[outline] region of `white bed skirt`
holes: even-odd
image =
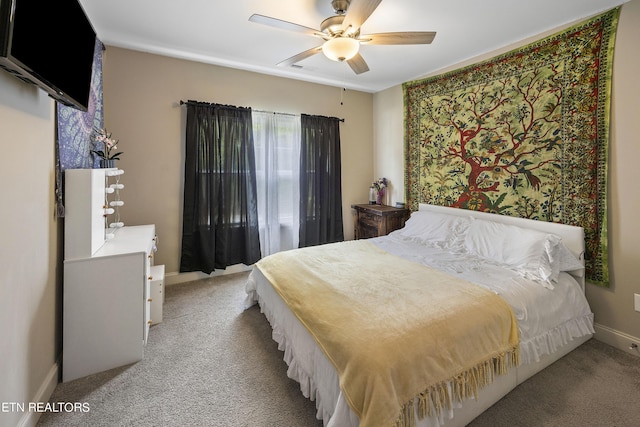
[[[315,402],[317,410],[317,418],[323,420],[325,427],[359,427],[359,419],[352,411],[341,394],[336,370],[317,345],[306,329],[293,314],[259,270],[255,268],[250,275],[246,285],[247,297],[245,306],[249,307],[257,303],[273,329],[272,337],[278,344],[278,349],[284,352],[284,360],[288,366],[287,375],[299,383],[304,396]],[[508,375],[496,376],[493,383],[481,389],[477,400],[470,399],[448,411],[444,411],[440,417],[418,418],[416,413],[416,427],[463,426],[470,422],[525,380],[576,348],[592,337],[592,332],[577,338],[568,337],[556,345],[554,353],[541,355],[538,361],[524,364],[510,370]]]

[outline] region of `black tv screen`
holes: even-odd
[[[75,0],[0,0],[0,66],[17,77],[37,85],[47,92],[50,96],[62,104],[86,111],[88,106],[96,34],[81,5]]]

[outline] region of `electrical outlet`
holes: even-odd
[[[640,294],[634,294],[634,307],[635,311],[636,311],[640,312]]]

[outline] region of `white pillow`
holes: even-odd
[[[449,247],[458,245],[461,245],[461,236],[471,222],[470,218],[427,211],[417,211],[412,213],[409,219],[405,222],[405,226],[395,232],[398,235],[409,238],[418,239],[426,242],[435,243]]]
[[[464,246],[468,252],[479,257],[491,260],[520,272],[524,276],[542,282],[545,286],[553,288],[552,282],[557,279],[559,269],[555,266],[557,250],[561,242],[560,237],[548,233],[490,221],[475,219],[470,224],[464,239]]]
[[[583,263],[562,243],[558,246],[558,249],[556,256],[557,262],[552,263],[557,265],[557,272],[568,272],[573,275],[579,277],[583,277],[585,268]]]

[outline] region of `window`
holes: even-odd
[[[258,193],[258,217],[262,255],[265,256],[269,254],[298,247],[299,211],[299,167],[300,145],[300,116],[253,111],[252,115],[256,164],[256,177]]]

